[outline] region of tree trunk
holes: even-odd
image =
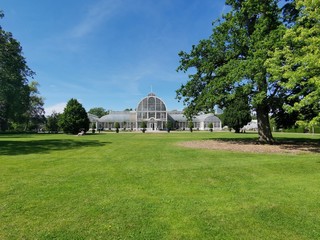
[[[259,105],[256,110],[257,112],[258,131],[259,138],[259,142],[263,143],[272,144],[275,142],[273,137],[272,135],[269,118],[269,108],[266,106]]]

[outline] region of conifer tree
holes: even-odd
[[[77,100],[72,98],[68,102],[64,110],[59,119],[59,122],[62,129],[65,133],[76,134],[83,130],[84,132],[88,131],[90,122],[86,111],[83,107]]]

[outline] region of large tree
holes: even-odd
[[[320,52],[319,48],[320,44],[320,13],[319,9],[320,5],[320,0],[296,0],[295,13],[295,21],[286,31],[280,42],[281,43],[275,51],[269,52],[272,57],[264,64],[268,67],[268,71],[272,74],[272,79],[282,79],[281,86],[286,92],[290,93],[283,100],[285,114],[295,116],[294,120],[301,124],[308,125],[311,127],[320,123]]]
[[[186,113],[189,117],[203,111],[212,111],[216,104],[221,108],[225,107],[230,100],[234,97],[239,88],[243,93],[249,97],[251,109],[257,113],[259,141],[273,144],[274,140],[271,131],[269,119],[270,106],[279,89],[279,85],[277,81],[271,79],[264,64],[268,58],[268,52],[276,48],[278,40],[283,33],[285,29],[281,27],[283,24],[280,17],[280,11],[277,0],[267,0],[263,1],[253,0],[227,0],[225,3],[231,7],[230,12],[226,14],[218,21],[214,25],[213,32],[209,39],[201,40],[198,45],[192,47],[191,53],[180,52],[180,65],[177,70],[186,72],[191,71],[188,82],[182,86],[177,92],[177,99],[182,99],[187,106]]]
[[[12,34],[3,30],[0,25],[0,130],[7,130],[9,121],[21,123],[25,120],[24,115],[29,109],[30,95],[30,89],[28,85],[28,78],[33,77],[34,74],[28,66],[22,52],[22,48],[19,42],[13,38]],[[0,10],[0,19],[5,15]]]
[[[67,104],[64,110],[59,119],[59,122],[61,127],[65,133],[78,134],[81,130],[88,131],[90,122],[86,111],[80,103],[75,99],[70,99]]]

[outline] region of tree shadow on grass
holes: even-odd
[[[276,139],[276,143],[280,145],[283,148],[289,150],[298,150],[306,152],[320,153],[320,141],[319,139],[303,138],[283,138],[279,137],[277,138]]]
[[[85,140],[79,141],[67,139],[59,140],[61,139],[51,140],[47,139],[45,140],[39,140],[17,141],[13,140],[9,141],[0,141],[0,155],[17,155],[34,154],[38,154],[49,153],[53,151],[57,151],[77,149],[87,147],[91,147],[104,146],[112,142],[103,142],[95,140]]]
[[[305,137],[294,138],[286,137],[275,137],[275,141],[274,145],[278,147],[284,151],[284,152],[291,151],[307,152],[316,153],[320,153],[320,139],[312,138],[311,139],[309,135]],[[257,145],[265,145],[267,146],[269,144],[261,144],[258,140],[257,138],[245,137],[239,137],[231,138],[227,137],[229,138],[208,138],[203,140],[209,140],[223,142],[236,145],[252,146]]]
[[[0,133],[0,139],[11,138],[33,138],[34,136],[34,134],[12,134],[4,133]]]

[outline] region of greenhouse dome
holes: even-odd
[[[156,130],[165,128],[165,124],[167,121],[167,115],[166,106],[164,102],[153,93],[150,93],[150,94],[139,102],[137,109],[137,123],[139,127],[143,121],[147,123],[147,128],[149,128],[153,130]]]

